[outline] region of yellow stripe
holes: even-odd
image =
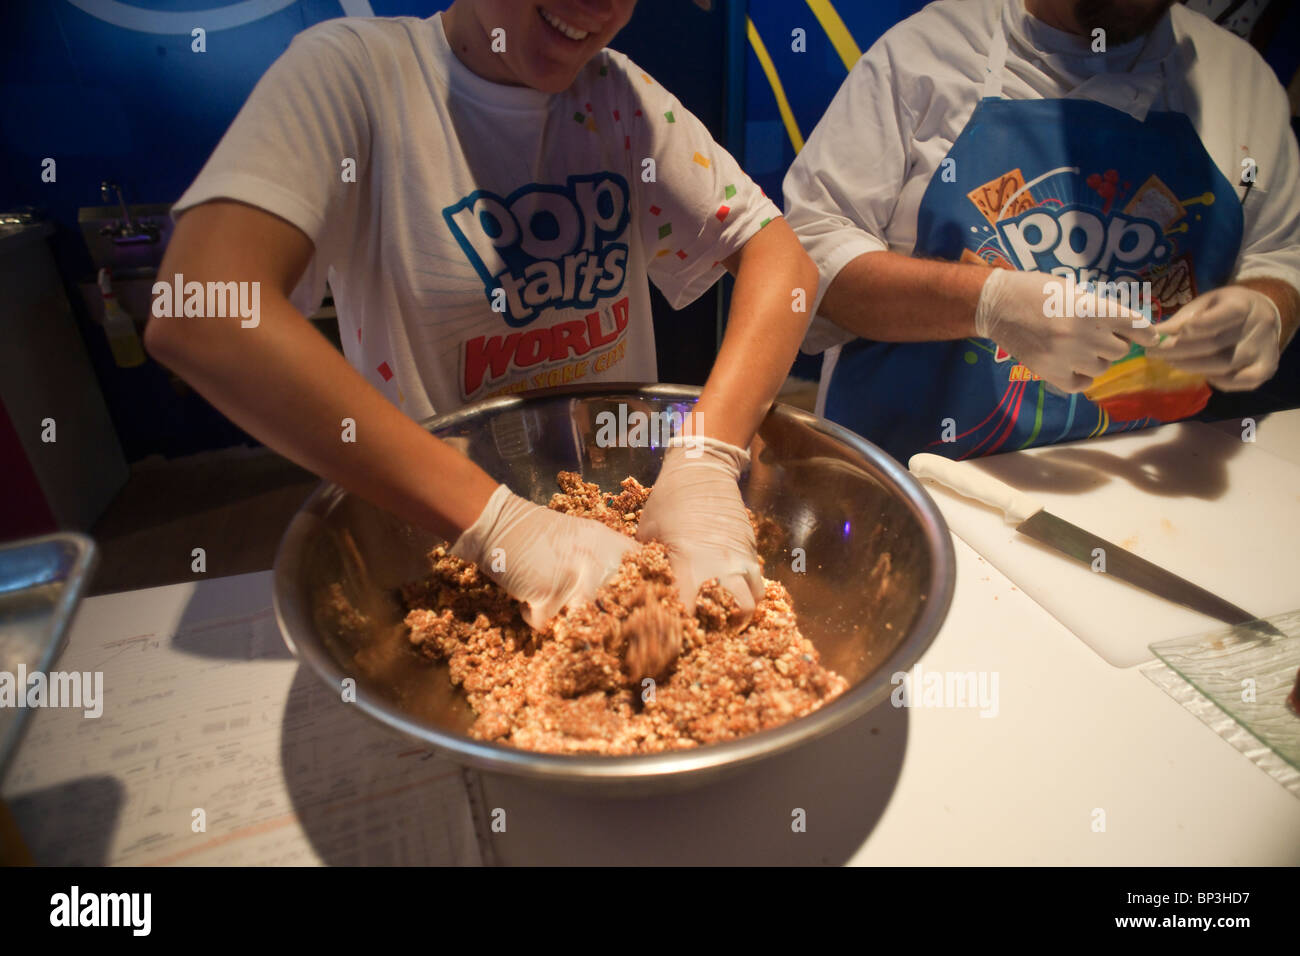
[[[847,69],[850,71],[863,54],[848,29],[829,0],[805,0],[821,25]]]
[[[747,33],[749,41],[767,78],[775,96],[780,114],[796,153],[803,149],[804,141],[773,62],[762,41],[752,20],[747,17]]]

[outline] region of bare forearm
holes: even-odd
[[[990,270],[983,266],[914,258],[890,251],[865,253],[848,263],[834,278],[822,302],[819,312],[852,333],[875,341],[902,342],[951,340],[975,336],[974,317],[981,289]]]
[[[746,448],[788,374],[808,325],[817,282],[817,271],[784,219],[776,219],[754,236],[742,251],[726,262],[736,275],[726,334],[696,410],[698,432]]]
[[[229,418],[270,447],[312,471],[410,521],[452,540],[475,520],[497,485],[489,476],[453,448],[434,438],[374,390],[283,296],[264,296],[259,326],[245,330],[234,320],[190,318],[153,319],[145,341],[153,354],[183,377]],[[351,435],[345,435],[344,418],[356,422]]]
[[[1251,278],[1235,283],[1265,294],[1270,298],[1278,308],[1281,318],[1281,343],[1285,344],[1290,341],[1300,323],[1300,293],[1286,281],[1269,278]]]

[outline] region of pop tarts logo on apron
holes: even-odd
[[[948,154],[955,177],[935,171],[918,208],[914,255],[1073,277],[1076,294],[1094,285],[1139,283],[1142,310],[1159,323],[1198,294],[1228,281],[1241,242],[1242,214],[1232,188],[1207,155],[1185,114],[1152,111],[1142,122],[1102,104],[1081,100],[982,100]],[[1116,422],[1082,395],[1057,394],[993,341],[966,339],[946,342],[885,343],[857,340],[842,347],[826,392],[825,417],[861,433],[902,461],[921,450],[962,458],[1084,438],[1153,423],[1149,420]],[[1062,316],[1080,315],[1063,302]]]
[[[1103,294],[1116,291],[1123,304],[1130,304],[1129,290],[1141,291],[1137,312],[1152,309],[1152,320],[1161,321],[1192,298],[1209,275],[1198,267],[1204,236],[1203,211],[1223,197],[1202,188],[1185,197],[1149,167],[1126,175],[1103,161],[1095,169],[1061,166],[1027,181],[1020,167],[1002,171],[966,194],[962,210],[949,209],[949,223],[925,222],[928,210],[922,209],[923,236],[917,251],[985,265],[1054,274],[1075,280],[1078,293],[1093,287]],[[1220,273],[1225,262],[1211,252],[1211,272]],[[1068,302],[1062,314],[1070,314]]]
[[[1163,268],[1169,256],[1170,244],[1162,241],[1162,234],[1155,222],[1116,215],[1104,217],[1091,210],[1075,205],[1038,207],[1013,219],[1000,221],[996,225],[1003,249],[1007,251],[1016,269],[1074,276],[1081,285],[1123,283],[1137,280],[1138,270],[1145,266]]]

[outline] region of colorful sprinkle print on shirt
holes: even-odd
[[[440,15],[432,18],[343,18],[304,30],[263,78],[185,198],[193,204],[221,195],[271,211],[319,238],[293,302],[309,314],[332,288],[345,356],[387,399],[416,421],[493,395],[595,382],[651,382],[657,377],[650,283],[677,309],[704,293],[723,273],[719,263],[738,252],[776,208],[682,103],[622,54],[604,50],[582,69],[568,90],[555,96],[473,80],[447,44]],[[356,146],[344,140],[356,129],[379,129],[357,171],[359,185],[340,188],[331,157]],[[308,224],[300,210],[314,210],[321,221]],[[284,132],[272,142],[263,132],[270,127]]]

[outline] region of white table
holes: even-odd
[[[887,703],[845,729],[718,782],[679,794],[641,799],[589,798],[564,794],[515,779],[473,773],[466,778],[470,800],[481,800],[478,844],[485,859],[502,863],[711,863],[1295,865],[1300,862],[1300,802],[1135,669],[1118,669],[1107,664],[969,547],[956,540],[957,586],[947,621],[920,664],[928,671],[997,672],[999,711],[984,718],[977,709],[895,708]],[[269,605],[270,572],[88,599],[77,616],[65,657],[113,632],[170,635],[182,619],[255,614]],[[1261,421],[1260,445],[1283,456],[1300,454],[1300,411]],[[506,810],[506,833],[486,832],[480,821],[496,807]],[[806,832],[791,832],[796,807],[806,814]],[[370,740],[376,728],[357,718],[354,733]],[[296,693],[316,679],[301,672],[292,682]],[[458,814],[458,803],[448,795],[439,804]],[[22,797],[6,781],[5,798]],[[177,647],[178,663],[193,653]]]

